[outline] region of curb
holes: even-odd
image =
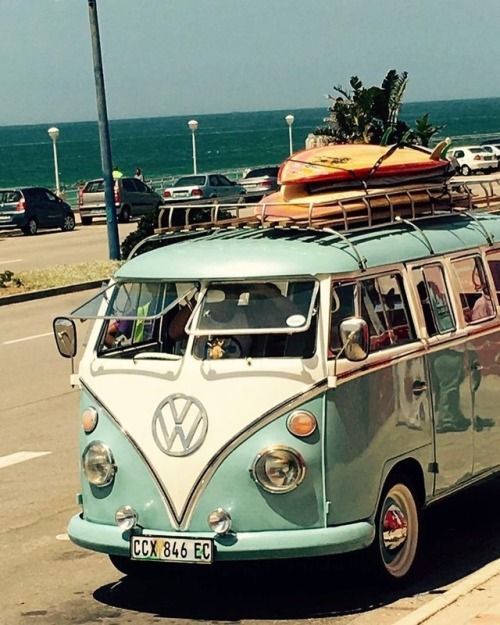
[[[105,279],[91,281],[41,290],[19,293],[2,297],[0,297],[0,306],[45,298],[53,296],[86,290],[100,287],[107,282]]]
[[[500,573],[500,559],[497,559],[473,573],[451,588],[441,596],[424,605],[408,615],[393,623],[392,625],[420,625],[451,605],[464,596]]]

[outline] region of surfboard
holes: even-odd
[[[381,178],[387,180],[394,176],[398,178],[397,184],[409,183],[416,178],[435,177],[450,177],[453,172],[449,161],[440,157],[446,145],[440,146],[432,152],[419,146],[383,146],[371,144],[333,144],[326,146],[297,152],[283,162],[278,175],[278,181],[281,185],[298,184],[305,184],[328,181],[339,185],[372,180]]]

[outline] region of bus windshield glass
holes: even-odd
[[[230,283],[211,283],[205,293],[200,304],[199,314],[195,316],[194,328],[189,328],[188,332],[200,336],[242,333],[248,334],[271,333],[294,333],[303,332],[309,328],[313,311],[314,301],[318,286],[312,279],[308,281],[289,281]]]

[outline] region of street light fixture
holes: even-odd
[[[192,146],[193,168],[193,173],[197,175],[197,168],[196,147],[196,143],[195,134],[199,124],[197,120],[191,119],[193,120],[189,120],[187,124],[192,134]]]
[[[295,118],[292,114],[289,114],[285,116],[285,120],[288,125],[289,133],[289,149],[290,157],[293,153],[293,149],[292,130],[292,126],[294,122]]]
[[[55,177],[56,189],[56,193],[59,197],[60,193],[60,189],[59,174],[58,163],[57,150],[56,143],[59,136],[59,129],[56,127],[52,127],[48,129],[48,134],[51,139],[53,143],[53,154]]]

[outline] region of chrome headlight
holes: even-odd
[[[303,481],[306,471],[305,463],[301,455],[293,449],[282,446],[276,446],[271,448],[264,450],[256,457],[251,470],[254,480],[268,492],[277,493],[286,493],[296,488]]]
[[[82,456],[82,461],[83,471],[88,481],[94,486],[103,487],[107,486],[113,481],[116,471],[116,467],[112,453],[109,447],[100,441],[93,441],[85,449]]]

